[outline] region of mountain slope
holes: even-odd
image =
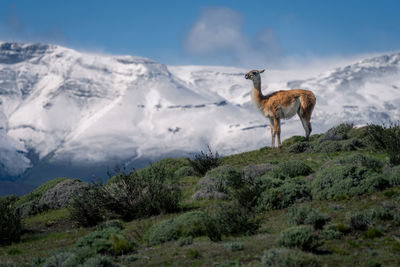
[[[96,176],[104,179],[106,171],[117,163],[128,167],[140,167],[165,156],[186,156],[205,148],[207,144],[222,154],[230,154],[259,148],[270,144],[268,122],[253,106],[250,95],[251,84],[242,77],[247,70],[229,67],[167,66],[148,59],[131,56],[116,56],[85,53],[54,45],[38,44],[0,43],[0,180],[11,180],[36,185],[56,176],[74,176],[88,180]],[[368,59],[303,80],[293,80],[286,77],[297,77],[296,70],[282,71],[269,71],[263,78],[263,92],[300,87],[313,90],[317,97],[317,103],[312,119],[313,133],[322,132],[341,121],[353,121],[358,124],[400,119],[398,107],[400,102],[399,54],[393,54]],[[304,134],[300,121],[296,118],[283,122],[282,137]]]

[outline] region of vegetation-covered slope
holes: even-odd
[[[52,209],[48,206],[28,214],[41,213],[23,218],[21,227],[9,227],[9,223],[18,221],[20,206],[44,195],[43,189],[49,190],[62,181],[57,180],[33,194],[20,198],[7,196],[0,200],[2,229],[9,229],[0,232],[0,265],[13,266],[161,266],[165,265],[180,266],[196,265],[243,266],[400,266],[400,170],[397,159],[399,152],[400,137],[398,124],[388,127],[372,126],[356,129],[350,124],[342,124],[321,135],[312,135],[310,142],[305,142],[303,137],[294,136],[284,142],[281,149],[266,148],[221,158],[211,151],[201,153],[194,159],[164,159],[147,168],[129,173],[120,172],[104,184],[93,184],[82,188],[67,208]],[[13,230],[19,238],[10,238],[7,232]]]

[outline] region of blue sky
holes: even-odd
[[[251,66],[265,62],[277,66],[290,57],[308,58],[315,57],[319,58],[396,51],[400,51],[400,1],[385,0],[381,1],[364,0],[288,1],[213,1],[209,0],[189,1],[156,1],[120,1],[86,0],[53,1],[37,0],[15,1],[1,0],[0,5],[0,41],[48,42],[62,45],[80,50],[118,54],[127,54],[148,57],[169,65],[187,64]]]

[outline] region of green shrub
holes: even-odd
[[[221,199],[228,199],[228,193],[234,189],[240,188],[242,181],[241,173],[234,168],[228,165],[223,165],[225,166],[220,166],[209,171],[208,171],[204,177],[200,179],[197,185],[197,190],[191,199],[210,199],[214,198]]]
[[[307,217],[304,222],[306,224],[312,225],[316,230],[321,229],[323,228],[326,223],[330,221],[330,219],[331,219],[329,215],[322,213],[316,210],[313,210]]]
[[[333,229],[325,229],[322,233],[323,239],[325,240],[329,240],[336,239],[340,238],[341,234],[342,233]]]
[[[73,267],[77,266],[84,267],[113,267],[118,265],[113,264],[112,260],[110,257],[102,255],[98,255],[93,252],[86,249],[82,250],[72,251],[65,251],[63,250],[55,252],[42,263],[43,264],[39,263],[33,266],[55,267],[59,266],[68,267]]]
[[[207,214],[208,217],[207,222],[207,236],[213,241],[217,241],[221,240],[222,235],[254,234],[260,226],[260,221],[256,218],[254,213],[250,211],[246,208],[234,202],[235,203],[224,203],[214,207],[208,209]]]
[[[287,139],[282,142],[282,147],[289,147],[293,145],[298,143],[303,142],[305,141],[305,137],[303,136],[293,136]]]
[[[14,205],[14,203],[18,201],[19,197],[15,195],[8,195],[0,197],[0,203],[4,203],[6,205]]]
[[[174,219],[170,219],[164,220],[159,223],[154,225],[149,229],[145,235],[144,239],[151,245],[155,245],[173,240],[177,240],[181,237],[195,237],[205,235],[207,234],[207,219],[206,214],[200,211],[194,211],[192,212],[185,213]]]
[[[339,163],[342,164],[348,164],[361,166],[365,167],[370,170],[377,172],[381,171],[384,165],[383,162],[376,158],[372,156],[364,155],[360,153],[348,156],[339,159]]]
[[[155,170],[156,172],[160,170],[164,176],[163,180],[167,181],[171,181],[175,179],[175,173],[181,168],[186,166],[187,167],[189,163],[187,159],[181,158],[166,158],[153,163],[149,166],[139,170],[137,170],[138,175],[142,177],[151,176],[151,177],[155,175]]]
[[[290,208],[289,209],[287,215],[288,221],[292,224],[299,225],[304,224],[308,224],[313,226],[315,230],[319,229],[322,229],[325,224],[330,221],[330,216],[327,215],[322,213],[317,210],[314,209],[309,206],[294,206]]]
[[[363,147],[365,147],[365,146],[364,142],[360,139],[356,138],[351,138],[351,139],[340,141],[341,146],[341,150],[344,151],[353,151]]]
[[[312,211],[313,210],[311,206],[296,206],[296,205],[289,208],[287,213],[286,216],[289,223],[295,225],[300,225],[304,224],[305,221],[308,216]]]
[[[333,127],[330,129],[323,135],[322,140],[322,141],[329,140],[333,140],[335,141],[348,139],[349,137],[349,133],[353,128],[354,127],[353,123],[343,123],[339,125],[334,127]]]
[[[176,211],[179,209],[179,202],[181,198],[181,192],[178,185],[166,182],[167,176],[164,168],[155,166],[151,166],[144,172],[140,172],[134,171],[129,174],[121,174],[116,178],[114,182],[104,186],[97,184],[90,186],[73,200],[70,209],[72,219],[84,226],[91,226],[110,218],[121,218],[127,221],[137,218]]]
[[[297,143],[290,146],[288,150],[291,153],[300,153],[307,152],[311,150],[311,147],[309,143],[307,142],[299,142],[301,143]]]
[[[57,252],[59,253],[55,253],[51,256],[47,258],[43,265],[44,267],[48,267],[63,266],[72,267],[73,262],[75,254],[71,252]]]
[[[295,160],[291,160],[289,161],[285,161],[279,164],[278,167],[271,172],[272,177],[277,178],[284,179],[288,177],[293,178],[293,177],[310,175],[308,174],[312,173],[312,169],[309,166],[304,163],[300,161]]]
[[[273,248],[264,252],[261,261],[261,266],[275,267],[279,266],[280,267],[315,267],[320,266],[319,262],[316,259],[312,254],[305,253],[297,249],[279,248]]]
[[[118,228],[108,228],[93,232],[82,238],[77,242],[76,247],[79,248],[88,248],[100,254],[119,255],[124,254],[131,251],[133,247],[132,245]]]
[[[96,255],[96,256],[90,258],[85,261],[81,266],[82,267],[109,267],[120,266],[113,263],[111,258],[107,256]]]
[[[184,166],[175,171],[174,176],[177,179],[188,176],[196,176],[198,175],[192,166]]]
[[[278,244],[285,247],[294,248],[299,248],[303,250],[310,251],[315,250],[319,247],[324,243],[322,238],[318,235],[312,232],[312,228],[308,226],[297,226],[288,229],[282,232],[278,240]]]
[[[69,208],[70,216],[72,220],[83,226],[93,226],[99,223],[112,217],[112,214],[106,209],[105,204],[109,200],[109,196],[106,193],[102,184],[100,183],[91,184],[87,187],[71,201]]]
[[[12,205],[9,200],[3,199],[0,203],[0,245],[9,244],[15,241],[19,241],[22,232],[21,219],[20,215]]]
[[[108,228],[116,228],[122,230],[124,229],[124,227],[121,221],[114,219],[116,220],[112,220],[106,221],[98,225],[97,228],[98,230],[102,230]]]
[[[180,247],[188,245],[191,245],[193,242],[193,237],[191,236],[187,237],[182,237],[178,239],[178,244]]]
[[[201,253],[196,249],[188,249],[187,253],[186,254],[187,258],[192,259],[197,259],[202,257]]]
[[[380,190],[384,188],[386,183],[385,179],[381,176],[368,170],[367,168],[353,165],[342,165],[338,166],[336,165],[321,170],[317,172],[315,177],[311,183],[311,192],[314,199],[337,199],[349,197],[375,191],[376,190]]]
[[[400,185],[400,166],[394,166],[396,167],[389,168],[384,171],[384,174],[388,181],[389,185],[393,187],[396,186]]]
[[[210,146],[207,146],[208,150],[208,152],[204,153],[206,152],[201,151],[200,154],[196,154],[193,160],[188,158],[190,166],[198,173],[202,175],[203,175],[208,171],[219,166],[221,162],[219,156],[218,151],[214,154],[211,150]]]
[[[362,212],[357,212],[350,217],[350,224],[353,229],[358,230],[366,230],[371,225],[373,217],[371,212],[367,211],[360,211]]]
[[[389,155],[389,163],[393,166],[400,165],[400,123],[398,122],[396,123],[391,123],[387,126],[385,125],[379,126],[381,125],[368,125],[367,130],[367,135],[366,139],[368,144],[373,148],[377,150],[381,150],[386,151]]]
[[[340,142],[331,140],[327,140],[323,142],[313,146],[313,151],[317,152],[326,153],[331,153],[338,152],[342,150],[342,145]]]
[[[276,209],[280,209],[288,207],[293,204],[297,202],[306,201],[311,199],[310,190],[308,184],[304,180],[300,179],[289,179],[284,181],[282,185],[267,190],[262,193],[258,202],[258,208],[262,210]]]
[[[381,230],[377,228],[374,227],[369,229],[364,232],[364,236],[371,239],[383,236],[383,234]]]
[[[243,243],[239,242],[229,242],[224,245],[225,249],[227,249],[227,250],[232,252],[236,251],[240,251],[244,249]]]
[[[349,225],[341,223],[339,223],[337,224],[332,226],[334,230],[336,230],[343,234],[346,234],[351,232],[351,227]]]
[[[206,176],[210,177],[217,181],[217,185],[218,184],[222,185],[219,187],[221,187],[218,191],[227,193],[227,187],[231,187],[235,188],[239,187],[242,183],[241,173],[236,170],[235,168],[228,165],[224,165],[213,169],[207,172]]]
[[[144,238],[148,243],[150,245],[155,245],[159,244],[173,240],[177,240],[180,236],[179,228],[174,219],[167,219],[169,220],[164,220],[154,225],[145,233]]]

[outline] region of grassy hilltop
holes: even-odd
[[[281,149],[266,148],[220,158],[217,153],[210,150],[199,154],[193,159],[164,159],[144,169],[127,173],[119,171],[105,184],[87,184],[75,179],[56,179],[41,186],[31,193],[22,197],[8,196],[0,198],[0,266],[295,266],[400,266],[400,129],[398,124],[355,128],[350,124],[342,124],[322,134],[311,136],[310,142],[305,142],[303,137],[295,136],[284,141]]]

